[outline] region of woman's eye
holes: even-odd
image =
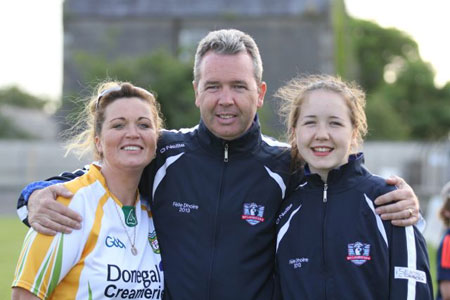
[[[116,129],[120,129],[124,127],[124,124],[118,123],[119,124],[114,124],[113,123],[112,128]]]
[[[315,123],[315,121],[306,121],[302,124],[305,125],[314,125]]]

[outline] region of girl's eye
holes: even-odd
[[[342,126],[343,125],[339,122],[335,122],[337,121],[329,123],[333,126],[338,127]]]
[[[144,129],[145,129],[151,128],[151,125],[146,123],[142,123],[138,124],[138,127]]]

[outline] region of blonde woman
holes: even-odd
[[[86,107],[85,131],[74,137],[68,149],[83,152],[93,149],[94,159],[101,163],[90,164],[89,172],[63,185],[75,195],[71,199],[60,197],[56,200],[83,215],[82,228],[70,234],[59,233],[54,236],[47,236],[30,229],[26,236],[17,266],[13,283],[12,299],[120,299],[125,298],[140,299],[145,298],[162,299],[164,286],[160,252],[150,209],[140,198],[138,191],[138,184],[143,170],[154,157],[161,121],[158,104],[151,93],[129,83],[109,82],[101,85]]]

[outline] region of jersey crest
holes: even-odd
[[[264,206],[260,205],[258,205],[255,203],[244,203],[243,208],[243,214],[241,218],[246,221],[251,225],[255,225],[259,223],[264,221],[264,216],[263,218],[264,212]]]
[[[160,254],[159,244],[157,239],[156,232],[157,231],[153,231],[148,234],[148,240],[151,247],[154,253],[159,254]]]
[[[359,266],[365,263],[369,260],[371,260],[370,253],[370,244],[366,244],[359,242],[354,242],[356,243],[352,243],[348,244],[348,255],[346,259]]]

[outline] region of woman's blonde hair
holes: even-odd
[[[65,136],[70,136],[66,148],[66,155],[72,151],[80,158],[87,153],[92,152],[95,160],[102,160],[102,155],[98,151],[95,145],[95,137],[101,135],[101,131],[105,116],[105,110],[107,106],[116,100],[122,98],[138,98],[150,104],[151,112],[154,122],[156,132],[158,136],[163,124],[160,111],[160,107],[153,94],[142,88],[135,86],[128,82],[108,81],[99,84],[95,90],[95,92],[89,99],[75,124]]]
[[[367,124],[366,115],[364,110],[366,102],[365,98],[365,94],[357,84],[344,82],[341,78],[329,75],[299,75],[291,80],[285,85],[278,89],[275,96],[281,99],[280,115],[284,119],[287,130],[287,138],[292,147],[291,151],[292,161],[292,165],[294,169],[302,165],[302,159],[298,151],[295,136],[295,130],[303,102],[312,91],[319,90],[327,90],[340,94],[348,105],[350,112],[350,119],[356,135],[356,145],[353,147],[357,147],[363,142],[363,138],[367,132]]]

